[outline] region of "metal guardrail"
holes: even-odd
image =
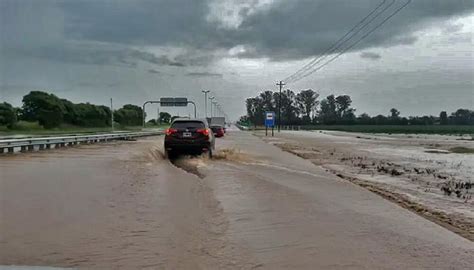
[[[152,132],[140,132],[118,133],[94,135],[63,136],[61,137],[46,137],[22,139],[14,139],[0,140],[0,154],[9,153],[13,153],[17,150],[24,152],[29,151],[49,149],[53,146],[56,148],[81,144],[101,142],[105,142],[113,140],[127,140],[139,137],[162,135],[163,131],[154,131]]]
[[[249,127],[238,124],[235,124],[235,126],[241,130],[250,130],[250,128]]]

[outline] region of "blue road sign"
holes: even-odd
[[[275,113],[273,112],[265,112],[265,126],[268,127],[274,127],[275,125]]]

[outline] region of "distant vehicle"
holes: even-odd
[[[220,138],[218,137],[223,137],[225,132],[225,131],[224,127],[223,127],[219,125],[211,125],[211,129],[213,132],[215,136],[215,137]]]
[[[164,144],[166,154],[170,159],[180,154],[200,154],[207,153],[209,157],[211,157],[215,148],[215,138],[213,133],[205,119],[193,119],[179,118],[172,121],[170,128],[166,129]]]
[[[224,127],[225,125],[225,117],[211,117],[209,124],[212,126],[216,125]]]

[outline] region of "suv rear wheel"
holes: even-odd
[[[172,159],[176,157],[176,153],[174,151],[170,150],[166,150],[165,153],[165,158],[168,159]]]

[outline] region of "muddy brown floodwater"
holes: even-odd
[[[162,157],[162,138],[158,137],[129,142],[118,142],[0,157],[0,265],[26,265],[68,267],[95,269],[377,269],[439,268],[467,269],[473,265],[474,246],[471,242],[362,188],[342,180],[309,162],[266,143],[248,133],[230,130],[225,138],[218,140],[218,152],[215,159],[185,157],[172,163]]]
[[[160,150],[161,138],[153,138],[135,142],[94,145],[64,150],[59,150],[1,158],[0,165],[1,174],[0,213],[0,264],[12,265],[44,265],[74,267],[123,269],[142,268],[188,269],[217,267],[221,264],[212,256],[222,244],[219,238],[221,231],[220,208],[210,189],[195,176],[173,166],[168,161],[163,159]]]
[[[331,131],[300,131],[296,132],[286,131],[275,137],[264,137],[263,133],[258,133],[264,140],[286,151],[303,158],[343,179],[353,182],[403,206],[473,241],[474,237],[474,155],[453,153],[448,149],[474,149],[474,142],[468,138],[457,136],[398,134],[394,135],[384,134],[368,134]]]

